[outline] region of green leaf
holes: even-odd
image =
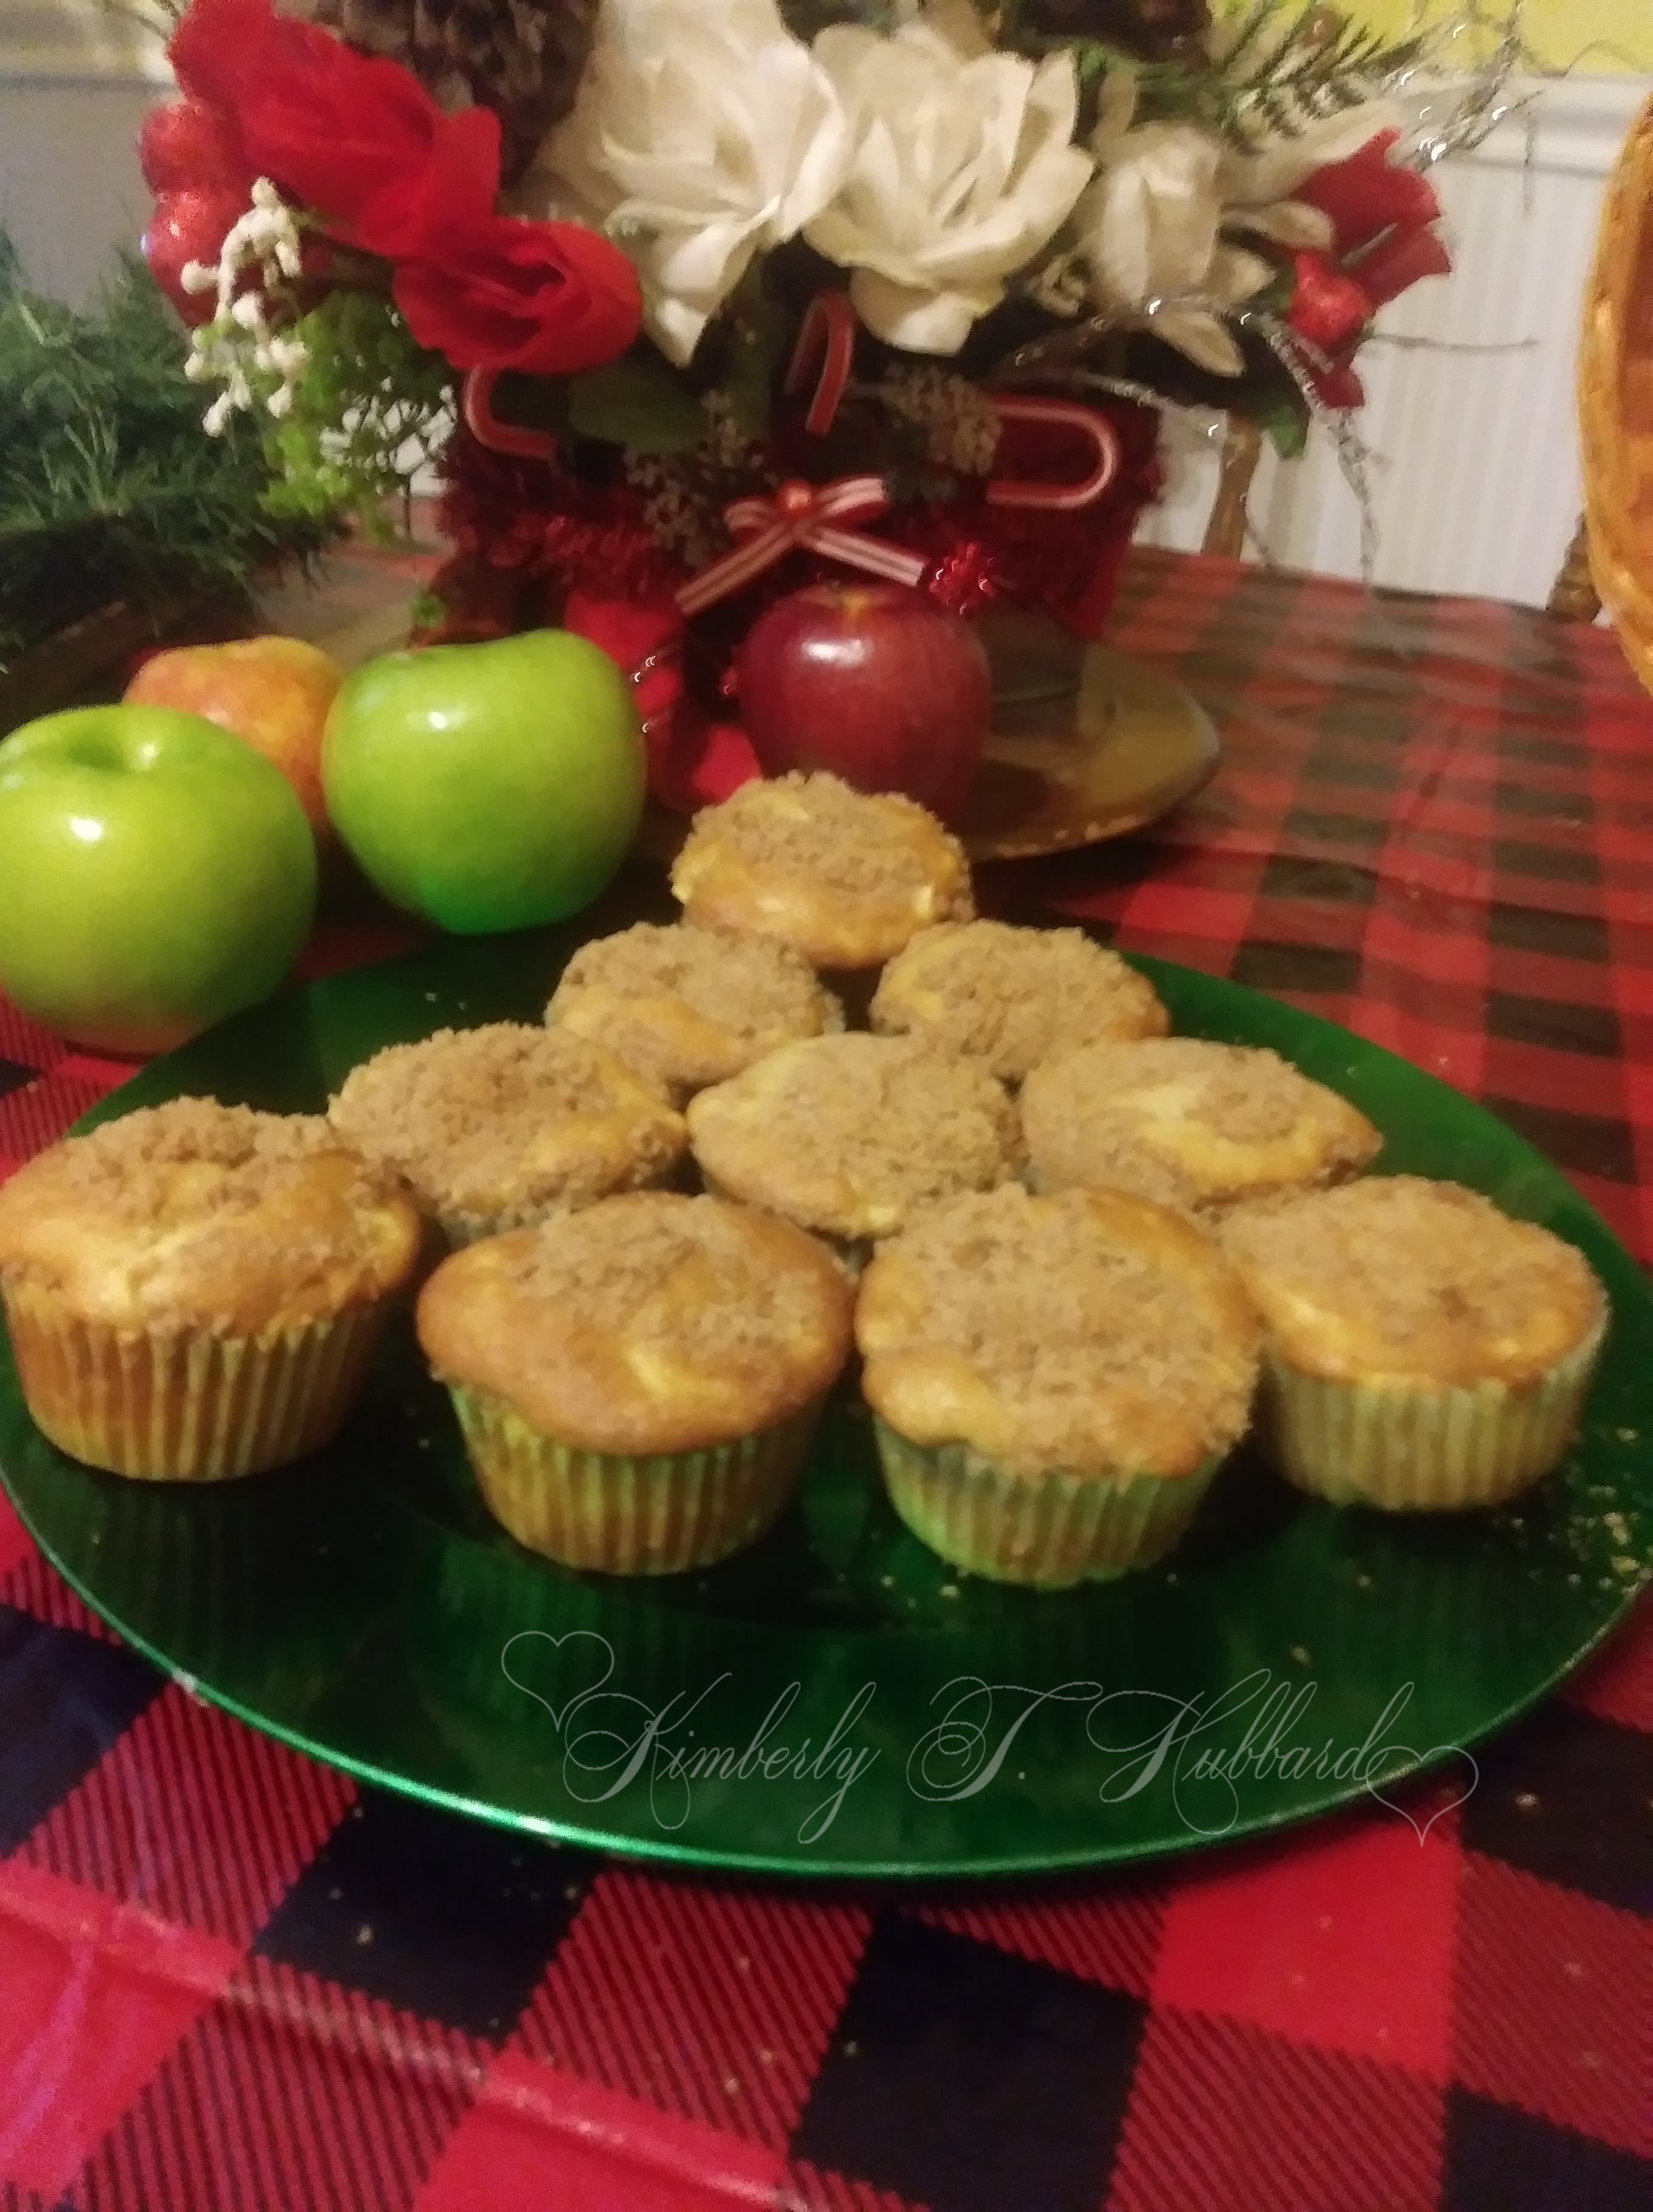
[[[740,297],[732,324],[727,362],[720,387],[728,400],[735,422],[745,436],[757,442],[769,432],[775,372],[789,337],[787,314],[779,303],[755,291]]]
[[[1306,448],[1309,423],[1308,411],[1295,390],[1273,395],[1255,412],[1255,419],[1269,439],[1282,460],[1298,459]]]
[[[568,420],[571,430],[580,435],[616,443],[635,452],[666,454],[685,452],[700,441],[705,422],[695,395],[658,354],[636,352],[574,378],[569,385]]]

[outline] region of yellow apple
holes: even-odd
[[[222,643],[179,647],[156,653],[141,665],[123,695],[126,702],[162,706],[202,716],[245,740],[288,777],[318,837],[328,829],[321,775],[322,738],[329,710],[343,679],[343,671],[322,648],[296,638],[272,635]]]

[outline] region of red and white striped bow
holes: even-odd
[[[675,599],[684,617],[691,617],[740,589],[796,549],[910,586],[918,585],[927,568],[925,557],[843,525],[872,519],[887,512],[891,501],[882,477],[870,474],[842,478],[817,486],[795,479],[782,483],[772,497],[751,497],[732,502],[724,515],[737,544],[736,548],[678,588]]]

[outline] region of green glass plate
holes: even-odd
[[[1058,1595],[1019,1592],[957,1577],[904,1532],[882,1497],[866,1415],[849,1389],[831,1407],[794,1506],[763,1544],[714,1571],[646,1583],[574,1575],[519,1550],[482,1510],[446,1398],[426,1376],[406,1327],[389,1344],[366,1400],[334,1448],[297,1468],[204,1490],[122,1482],[65,1460],[33,1429],[0,1348],[0,1474],[29,1528],[70,1583],[123,1636],[207,1698],[287,1742],[372,1781],[512,1827],[658,1858],[804,1875],[930,1876],[1034,1870],[1141,1858],[1297,1821],[1437,1765],[1449,1797],[1475,1786],[1472,1746],[1541,1698],[1624,1617],[1647,1570],[1650,1492],[1641,1430],[1653,1427],[1653,1303],[1638,1269],[1560,1175],[1497,1120],[1402,1060],[1254,991],[1146,960],[1180,1030],[1275,1048],[1354,1100],[1386,1133],[1381,1168],[1461,1179],[1580,1245],[1608,1285],[1616,1318],[1582,1440],[1561,1474],[1510,1511],[1455,1518],[1388,1517],[1304,1502],[1243,1451],[1225,1473],[1190,1536],[1164,1567],[1109,1586]],[[634,892],[568,927],[504,940],[455,941],[294,992],[149,1066],[88,1120],[191,1091],[283,1110],[319,1109],[350,1066],[380,1047],[450,1024],[536,1016],[575,944],[643,910]]]

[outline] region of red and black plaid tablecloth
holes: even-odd
[[[1644,1615],[1578,1682],[1482,1757],[1479,1788],[1442,1815],[1425,1790],[1405,1819],[1382,1808],[1145,1873],[964,1889],[805,1888],[652,1873],[527,1843],[354,1785],[195,1702],[84,1613],[0,1506],[0,2207],[6,2212],[1629,2212],[1653,2203],[1653,1620]],[[1145,555],[1129,572],[1115,641],[1174,670],[1218,717],[1226,749],[1218,781],[1177,817],[1114,848],[1005,872],[988,895],[1111,923],[1117,940],[1234,976],[1339,1018],[1486,1100],[1563,1166],[1641,1255],[1653,1249],[1653,720],[1607,636],[1496,605],[1365,596],[1343,586]],[[0,1172],[58,1134],[119,1074],[0,1012]]]

